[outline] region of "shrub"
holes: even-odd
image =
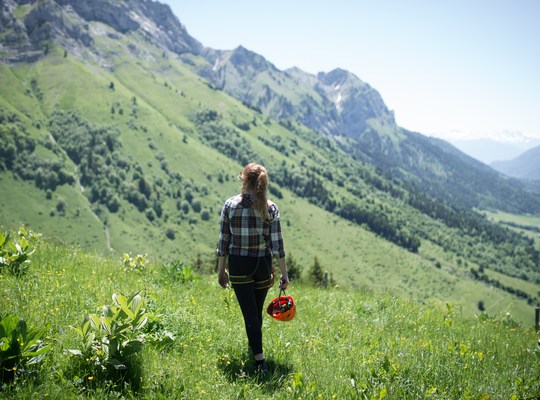
[[[144,271],[148,264],[148,260],[146,255],[141,255],[139,254],[134,257],[127,253],[124,253],[122,261],[125,271]]]
[[[76,371],[84,374],[86,383],[92,382],[96,385],[100,385],[107,381],[118,387],[126,383],[137,389],[140,383],[140,372],[136,368],[141,365],[137,362],[136,356],[142,349],[145,336],[143,329],[151,315],[145,311],[143,297],[137,292],[128,297],[115,293],[112,297],[114,304],[104,306],[101,315],[91,314],[86,315],[78,327],[71,327],[81,338],[80,348],[68,351],[75,357]]]
[[[201,210],[201,201],[198,199],[193,199],[191,203],[191,205],[193,209],[196,213],[199,213]]]
[[[108,202],[107,205],[108,208],[111,213],[115,213],[119,210],[120,206],[120,202],[117,196],[115,195],[113,195]]]
[[[66,208],[66,204],[65,200],[61,199],[60,198],[57,202],[56,206],[56,210],[58,211],[60,215],[65,215]]]
[[[8,273],[15,276],[20,276],[24,274],[29,267],[30,263],[29,257],[35,252],[35,248],[31,250],[31,244],[39,237],[30,230],[27,229],[23,224],[17,233],[18,237],[18,241],[14,241],[10,240],[11,233],[0,233],[0,272],[7,270]]]
[[[46,354],[50,349],[50,345],[45,345],[41,339],[49,327],[38,329],[28,329],[26,322],[22,319],[15,316],[6,315],[0,318],[0,381],[4,383],[12,382],[29,373],[31,368],[42,361]]]
[[[210,218],[210,211],[206,208],[202,210],[201,215],[201,219],[204,221],[208,221]]]
[[[165,234],[168,239],[173,240],[175,239],[175,233],[174,229],[168,227]]]
[[[197,278],[194,272],[192,267],[183,263],[178,260],[175,260],[168,264],[162,264],[161,270],[166,279],[173,282],[186,283],[194,280]]]
[[[156,214],[154,210],[155,209],[149,208],[145,210],[145,215],[148,220],[152,222],[156,220],[157,218]]]
[[[188,201],[186,200],[184,200],[181,204],[181,208],[184,214],[188,214],[190,209],[190,205]]]

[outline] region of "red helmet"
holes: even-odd
[[[293,319],[296,312],[296,308],[294,300],[291,296],[281,296],[281,289],[279,296],[272,300],[268,306],[266,312],[273,318],[279,321],[289,321]]]

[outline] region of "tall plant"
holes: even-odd
[[[8,232],[4,233],[0,232],[0,272],[6,272],[15,276],[20,276],[24,274],[29,267],[30,263],[30,257],[36,250],[31,248],[31,242],[38,236],[28,229],[22,224],[17,233],[18,238],[14,239],[11,239],[12,234]]]
[[[138,375],[137,365],[134,356],[142,350],[145,337],[143,329],[147,322],[150,315],[144,307],[144,300],[138,292],[127,297],[121,294],[112,294],[113,305],[107,305],[103,307],[101,315],[91,314],[86,315],[78,327],[72,327],[82,340],[80,348],[68,350],[78,360],[78,366],[85,377],[86,381],[111,381],[114,385],[126,383],[137,384]]]
[[[14,381],[25,374],[29,373],[33,366],[41,362],[50,349],[50,345],[45,344],[42,340],[42,338],[49,327],[38,329],[29,329],[25,321],[15,316],[8,315],[4,316],[0,316],[0,382],[6,383]]]

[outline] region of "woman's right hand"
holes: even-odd
[[[228,285],[229,281],[229,277],[227,271],[225,270],[221,271],[223,272],[218,273],[218,282],[222,288],[226,289]]]
[[[287,289],[287,288],[289,284],[289,279],[287,275],[282,275],[280,279],[280,283],[279,288],[283,290]]]

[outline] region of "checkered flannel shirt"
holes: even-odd
[[[243,256],[260,257],[267,255],[271,253],[280,258],[285,256],[280,220],[279,208],[273,202],[269,201],[268,211],[270,216],[270,221],[265,223],[253,208],[254,202],[250,193],[235,195],[225,202],[221,212],[220,225],[220,234],[217,249],[218,256],[235,255]]]

